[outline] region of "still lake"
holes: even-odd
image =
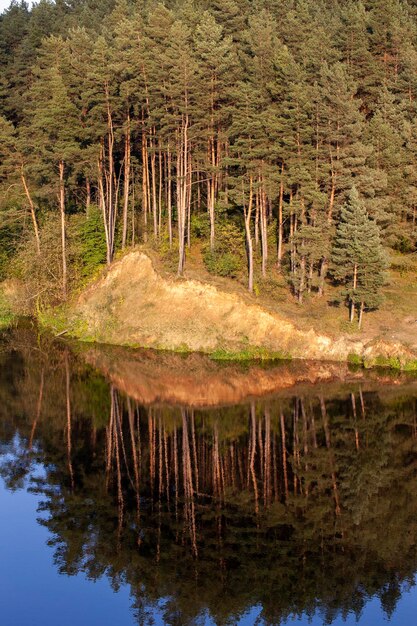
[[[368,373],[332,364],[221,365],[199,355],[181,356],[66,343],[39,336],[30,326],[0,335],[0,624],[7,626],[123,626],[139,624],[261,624],[408,625],[417,623],[417,378],[374,371]]]

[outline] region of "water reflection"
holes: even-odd
[[[298,387],[264,398],[250,399],[237,405],[203,408],[193,401],[172,406],[161,401],[147,405],[123,392],[113,376],[110,383],[97,371],[86,366],[86,357],[21,332],[13,337],[14,352],[6,346],[0,354],[0,418],[1,474],[8,488],[15,491],[27,485],[42,498],[40,523],[48,529],[58,571],[70,575],[83,571],[91,581],[107,577],[114,589],[129,584],[137,624],[149,624],[156,606],[165,624],[187,624],[211,614],[214,624],[236,624],[242,615],[256,616],[269,624],[278,624],[295,615],[312,616],[319,612],[326,624],[352,613],[359,617],[370,598],[378,597],[388,618],[393,615],[402,593],[413,584],[417,563],[417,403],[414,382],[379,386],[376,373],[368,380],[345,382],[341,385]]]

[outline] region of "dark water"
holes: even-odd
[[[218,369],[191,361],[219,406],[204,407],[192,391],[197,384],[176,361],[167,364],[167,356],[152,357],[152,367],[117,354],[103,358],[37,337],[32,331],[24,330],[0,338],[0,623],[9,626],[171,624],[417,624],[417,592],[414,585],[417,560],[417,397],[415,381],[372,374],[370,379],[354,376],[342,383],[298,385],[263,396],[248,387],[246,400],[240,387],[253,378],[253,370],[220,368],[221,377],[233,379],[232,392],[242,396],[240,404],[226,404],[232,390],[219,394]],[[276,370],[277,383],[289,380],[289,370]],[[259,370],[258,379],[271,374]]]

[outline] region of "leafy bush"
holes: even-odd
[[[0,292],[0,329],[7,327],[13,320],[13,314],[10,309],[9,305],[1,291]]]
[[[38,255],[34,239],[31,235],[27,240],[22,242],[15,255],[9,271],[9,275],[23,281],[27,287],[28,294],[33,305],[41,307],[58,303],[62,297],[62,259],[60,243],[60,219],[58,213],[52,213],[40,230],[41,255]],[[71,265],[68,279],[72,280]]]
[[[106,263],[106,242],[102,215],[97,207],[92,207],[88,217],[81,215],[74,216],[71,221],[68,231],[70,240],[70,252],[73,257],[80,279],[87,279],[92,276],[100,267]]]
[[[203,250],[203,260],[208,271],[219,276],[235,278],[244,269],[244,255],[243,234],[234,222],[229,222],[219,221],[216,225],[216,232],[215,245],[212,251],[207,243]]]
[[[237,276],[241,267],[241,262],[237,255],[229,252],[222,253],[212,252],[209,249],[204,255],[204,262],[209,272],[225,277],[231,277],[233,278]]]
[[[210,237],[210,224],[208,212],[191,214],[191,235],[196,238],[201,239],[206,239]]]
[[[18,243],[22,237],[22,229],[18,223],[13,223],[0,228],[0,280],[4,280],[9,275],[10,265],[18,247]]]

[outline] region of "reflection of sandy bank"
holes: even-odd
[[[182,355],[149,351],[131,350],[117,347],[101,346],[86,349],[83,355],[87,362],[99,370],[119,389],[142,404],[173,404],[203,407],[237,404],[245,400],[290,389],[299,392],[321,383],[328,387],[330,383],[346,383],[364,380],[370,385],[377,383],[399,384],[408,380],[405,376],[394,377],[388,373],[361,370],[351,372],[346,364],[340,363],[308,362],[281,362],[264,366],[259,364],[244,365],[239,363],[219,364],[200,354]]]

